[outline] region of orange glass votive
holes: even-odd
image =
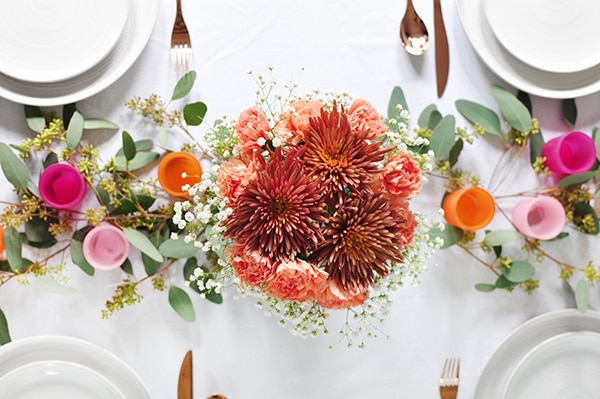
[[[482,228],[488,225],[494,217],[495,211],[495,203],[493,197],[485,190],[478,187],[468,187],[470,188],[459,189],[452,192],[445,197],[442,207],[445,213],[445,217],[450,225],[466,230],[474,231]]]
[[[202,168],[199,161],[191,154],[187,152],[173,152],[166,155],[160,163],[158,169],[158,179],[161,185],[166,192],[174,196],[184,197],[188,195],[187,191],[183,191],[182,187],[186,185],[192,186],[201,180]]]

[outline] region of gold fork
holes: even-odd
[[[457,395],[459,378],[459,359],[446,359],[444,363],[439,383],[440,389],[440,393],[441,399],[456,399]]]
[[[170,48],[171,61],[175,72],[182,72],[184,73],[189,71],[191,66],[192,52],[191,40],[188,29],[184,20],[181,7],[181,0],[177,0],[177,7],[175,20],[171,40],[171,50]]]

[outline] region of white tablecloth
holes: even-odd
[[[193,348],[195,396],[201,398],[218,391],[232,399],[381,398],[438,398],[437,380],[445,357],[461,357],[461,377],[459,398],[471,398],[486,359],[512,330],[536,315],[574,305],[562,287],[556,269],[538,270],[543,286],[531,296],[519,291],[484,294],[473,289],[476,283],[493,281],[493,275],[455,248],[438,252],[419,287],[407,286],[392,294],[395,302],[378,339],[368,340],[366,349],[347,349],[343,344],[328,348],[337,341],[336,331],[343,314],[333,316],[330,325],[331,334],[314,340],[294,337],[274,319],[265,317],[250,298],[238,300],[227,298],[221,306],[194,297],[198,319],[194,324],[183,321],[169,306],[166,292],[153,291],[148,284],[142,288],[144,300],[102,321],[100,312],[112,292],[111,284],[120,281],[119,272],[100,274],[92,279],[71,266],[69,284],[79,290],[73,295],[57,295],[12,282],[0,288],[0,307],[7,315],[13,340],[35,335],[58,334],[86,339],[114,353],[132,367],[147,386],[153,398],[175,398],[180,363],[186,351]],[[208,106],[208,122],[225,114],[233,118],[255,101],[256,84],[246,72],[267,75],[269,66],[280,82],[299,82],[298,93],[314,89],[344,91],[370,101],[384,113],[393,86],[401,86],[415,115],[427,105],[435,102],[441,112],[458,115],[453,103],[458,99],[469,99],[496,109],[490,90],[492,84],[506,85],[479,60],[462,30],[453,1],[442,1],[449,42],[451,62],[448,86],[441,100],[436,97],[434,49],[420,57],[409,56],[400,46],[398,26],[404,12],[405,1],[308,1],[296,2],[209,0],[198,2],[182,0],[193,43],[193,67],[198,73],[197,85],[188,99],[204,101]],[[177,78],[169,63],[170,32],[175,14],[175,1],[163,0],[154,32],[138,61],[113,85],[93,97],[79,102],[79,109],[87,118],[102,117],[113,121],[136,138],[157,136],[150,126],[124,108],[123,102],[134,95],[160,94],[168,99]],[[16,143],[31,135],[26,126],[21,105],[0,98],[0,136],[3,142]],[[560,117],[561,101],[533,97],[534,113],[548,134],[569,131]],[[599,94],[578,99],[579,112],[578,128],[588,132],[600,118]],[[440,202],[440,186],[430,185],[414,203],[421,209],[434,212]],[[433,35],[433,2],[418,2],[414,5]],[[120,135],[96,135],[92,131],[83,137],[108,148],[118,146]],[[485,166],[485,153],[467,161]],[[468,125],[458,116],[459,125]],[[172,276],[181,285],[181,276]],[[204,127],[193,130],[200,135]]]

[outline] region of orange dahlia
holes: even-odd
[[[233,238],[236,243],[246,246],[248,251],[258,250],[274,259],[293,259],[299,255],[306,256],[322,238],[319,224],[326,220],[325,204],[321,202],[318,184],[308,177],[294,154],[283,155],[279,148],[271,156],[269,161],[257,166],[256,177],[250,181],[236,199],[232,213],[224,222],[226,238]]]

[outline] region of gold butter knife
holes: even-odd
[[[437,92],[438,97],[441,97],[446,87],[449,70],[449,52],[448,43],[441,7],[440,0],[434,0],[434,26],[435,42],[436,64]]]
[[[178,384],[178,399],[193,399],[193,371],[192,352],[191,350],[186,353],[180,369]]]

